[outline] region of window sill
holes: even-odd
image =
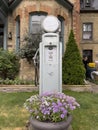
[[[98,42],[97,41],[89,40],[83,40],[79,42],[81,43],[79,44],[98,44]]]

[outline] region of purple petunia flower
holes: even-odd
[[[62,120],[65,116],[64,114],[61,114],[61,115]]]
[[[76,109],[78,107],[79,107],[81,106],[77,103],[75,98],[64,94],[65,93],[59,93],[61,92],[56,93],[50,92],[46,92],[48,93],[45,93],[41,95],[36,95],[32,96],[28,99],[26,101],[24,104],[25,108],[30,112],[32,117],[37,119],[39,120],[46,121],[46,120],[48,121],[55,122],[64,120],[67,116],[70,111]]]

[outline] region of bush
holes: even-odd
[[[34,84],[34,81],[30,80],[26,80],[15,78],[14,80],[6,78],[5,80],[0,78],[0,84],[7,85],[30,85]]]
[[[84,84],[85,74],[85,70],[82,62],[82,58],[79,51],[78,47],[74,38],[74,35],[72,29],[69,36],[68,42],[66,46],[66,50],[63,58],[62,67],[62,71],[63,69],[62,73],[63,83],[66,84],[74,85],[75,84]]]
[[[19,64],[19,60],[15,53],[0,49],[0,78],[4,79],[9,78],[10,79],[14,79],[16,76],[18,74],[20,65]]]
[[[31,34],[27,33],[24,37],[23,44],[19,51],[18,50],[18,55],[22,58],[26,58],[29,63],[31,64],[33,60],[33,58],[35,54],[39,47],[39,43],[41,42],[41,33],[40,32],[37,34]]]

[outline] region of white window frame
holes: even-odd
[[[93,23],[83,23],[82,35],[82,39],[85,40],[92,40],[93,38]]]

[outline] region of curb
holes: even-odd
[[[63,85],[63,90],[69,90],[79,92],[92,92],[93,90],[92,86],[90,85]]]
[[[8,92],[6,93],[15,92],[27,92],[38,91],[39,89],[39,87],[38,86],[30,85],[0,85],[0,92]],[[63,90],[69,90],[79,92],[89,92],[98,93],[98,85],[62,85]]]
[[[8,92],[6,93],[11,92],[27,92],[38,91],[38,87],[36,87],[32,85],[3,85],[1,86],[0,87],[0,92]]]

